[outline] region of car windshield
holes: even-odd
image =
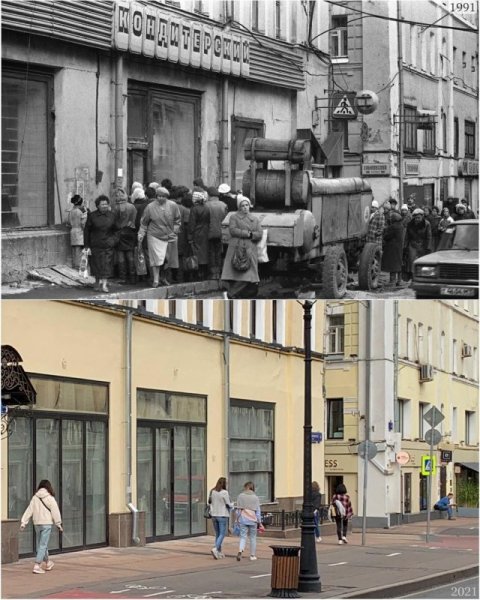
[[[441,237],[437,250],[478,250],[478,223],[457,223],[456,225],[448,228]]]

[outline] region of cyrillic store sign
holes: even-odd
[[[249,40],[239,35],[225,32],[221,29],[182,18],[159,9],[126,0],[120,0],[115,3],[115,16],[113,32],[115,48],[188,66],[239,76],[248,76],[250,56]]]

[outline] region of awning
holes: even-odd
[[[461,465],[462,466],[466,468],[474,471],[479,472],[479,463],[477,462],[456,462],[455,464]]]
[[[330,132],[325,141],[321,144],[321,148],[326,160],[328,166],[343,166],[344,162],[343,141],[343,132]]]

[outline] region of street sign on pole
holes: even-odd
[[[377,448],[375,443],[369,440],[361,442],[358,446],[358,453],[361,458],[365,458],[365,454],[369,460],[375,457],[377,453]]]
[[[436,474],[436,456],[422,456],[421,463],[421,474],[425,476],[430,476]]]
[[[335,93],[332,99],[332,103],[335,107],[332,113],[333,118],[338,119],[357,119],[357,108],[355,104],[355,93],[347,92],[349,93],[339,94]]]
[[[442,437],[441,433],[437,430],[433,428],[428,430],[425,433],[425,440],[429,445],[433,446],[438,445],[442,438]]]
[[[435,427],[445,419],[445,416],[434,406],[424,414],[423,418],[431,427]]]

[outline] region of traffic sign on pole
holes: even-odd
[[[431,427],[435,427],[445,419],[445,416],[434,406],[424,414],[423,418]]]
[[[441,433],[437,430],[433,428],[431,428],[425,432],[425,440],[429,445],[433,446],[437,445],[441,441],[442,437]]]
[[[421,469],[421,474],[425,476],[430,476],[436,474],[436,456],[422,456]]]

